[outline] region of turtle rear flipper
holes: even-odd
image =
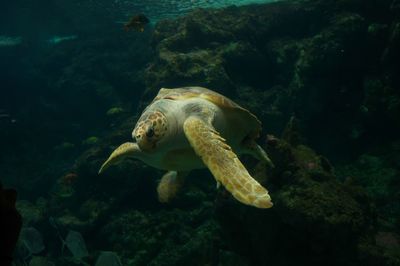
[[[183,186],[184,180],[187,175],[189,172],[168,171],[168,172],[163,175],[158,185],[157,190],[158,194],[158,198],[161,203],[167,203],[174,199],[179,192],[182,186]]]
[[[273,205],[267,190],[263,187],[253,178],[250,175],[231,148],[213,127],[208,123],[197,117],[193,116],[186,119],[183,125],[185,134],[190,144],[198,155],[199,155],[204,163],[209,169],[217,181],[221,183],[237,200],[245,204],[254,206],[258,208],[269,208]]]

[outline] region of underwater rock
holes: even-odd
[[[378,3],[373,1],[361,2],[357,0],[335,1],[305,1],[301,0],[242,7],[232,7],[215,10],[196,10],[183,17],[157,23],[153,35],[153,46],[156,52],[155,58],[145,72],[146,89],[143,99],[145,105],[160,87],[175,87],[194,84],[211,88],[230,96],[246,107],[255,107],[261,120],[274,132],[280,132],[288,118],[294,115],[303,122],[304,132],[309,142],[332,158],[339,152],[348,153],[350,157],[359,147],[371,145],[367,139],[377,134],[396,135],[390,133],[393,127],[399,133],[400,129],[393,120],[400,115],[400,94],[392,88],[399,84],[398,74],[399,64],[398,42],[399,30],[395,15],[389,16],[397,2],[387,1]],[[375,94],[368,97],[369,91],[363,89],[363,79],[375,76],[384,81]],[[371,108],[367,117],[360,114],[359,104],[365,98],[376,99],[379,109]],[[352,137],[351,127],[356,124],[362,125],[357,138]],[[244,91],[251,92],[252,96],[244,98]],[[383,128],[389,128],[384,132],[378,132]]]
[[[64,200],[73,197],[75,190],[73,186],[74,183],[77,176],[76,174],[72,173],[67,173],[67,174],[58,179],[54,185],[51,191],[54,199],[56,198],[60,200]]]
[[[74,258],[80,260],[88,256],[89,254],[87,250],[85,242],[81,234],[78,232],[70,230],[65,240],[65,244],[72,254]]]
[[[52,261],[45,257],[37,256],[33,256],[29,263],[29,266],[56,266]]]
[[[88,146],[96,145],[99,141],[99,138],[95,136],[90,136],[92,137],[89,137],[81,142],[83,143],[81,144]]]
[[[259,211],[239,206],[221,195],[217,204],[217,213],[224,235],[228,240],[232,249],[239,254],[251,259],[251,264],[258,265],[265,265],[269,264],[292,265],[296,263],[302,263],[316,265],[347,265],[358,260],[357,253],[359,246],[370,234],[370,228],[374,226],[374,213],[366,195],[362,190],[354,190],[339,182],[333,174],[325,170],[321,163],[321,158],[311,149],[303,145],[291,147],[282,140],[275,139],[275,144],[268,147],[271,159],[277,167],[269,174],[268,182],[272,199],[274,203],[274,207],[267,211]],[[291,160],[293,164],[286,164],[282,165],[281,161]],[[288,258],[285,254],[292,254]]]
[[[55,150],[66,151],[70,150],[75,148],[75,144],[68,142],[64,142],[60,144],[56,146],[55,145]]]
[[[376,242],[378,246],[387,247],[393,249],[399,249],[400,247],[400,246],[398,239],[400,238],[393,233],[387,232],[378,232],[375,237]]]
[[[249,265],[249,264],[246,259],[230,251],[227,251],[221,250],[219,256],[219,266],[245,266]]]
[[[16,204],[16,209],[18,210],[22,217],[24,226],[28,226],[36,224],[43,220],[44,216],[44,212],[45,210],[43,206],[41,204],[37,205],[25,200],[18,200]]]
[[[110,108],[108,111],[107,109],[106,115],[110,117],[119,115],[124,112],[124,109],[120,107],[114,107]]]
[[[65,228],[69,228],[80,229],[86,228],[92,224],[88,221],[85,221],[77,217],[69,211],[67,211],[61,216],[56,218],[55,220],[57,224]]]
[[[107,251],[102,251],[96,262],[95,266],[122,266],[121,262],[118,256],[115,252]]]
[[[21,231],[19,240],[22,244],[28,251],[30,255],[35,254],[42,252],[45,248],[43,241],[42,234],[36,229],[32,227],[26,227],[21,229]]]
[[[111,248],[120,254],[123,264],[124,265],[204,265],[212,261],[215,254],[213,254],[214,250],[218,248],[218,227],[213,220],[210,220],[212,213],[210,206],[205,206],[199,205],[187,210],[174,209],[151,211],[127,211],[118,215],[114,215],[103,228],[101,234],[102,239],[109,241]],[[127,245],[131,248],[126,249]]]
[[[296,146],[305,142],[300,129],[300,122],[294,116],[292,117],[291,117],[284,130],[282,134],[282,139],[288,143],[293,146]]]
[[[360,157],[355,164],[341,169],[341,175],[348,177],[353,177],[359,179],[358,181],[368,192],[375,200],[378,204],[383,201],[387,198],[391,198],[390,194],[395,193],[392,188],[396,181],[398,175],[398,171],[396,169],[388,167],[386,163],[379,157],[365,154]]]
[[[354,162],[343,164],[337,167],[336,171],[338,175],[342,179],[349,183],[356,184],[364,187],[377,209],[378,221],[378,226],[379,230],[390,231],[395,232],[399,230],[400,226],[400,206],[397,204],[400,199],[398,191],[399,181],[398,177],[399,175],[398,160],[400,155],[398,143],[394,142],[389,145],[381,147],[373,153],[360,155]]]
[[[51,209],[52,214],[56,216],[52,218],[52,222],[58,227],[65,229],[67,228],[77,230],[84,232],[90,230],[109,215],[112,208],[116,204],[114,199],[112,198],[107,201],[102,201],[98,199],[82,199],[82,203],[73,199],[68,198],[63,201],[58,202],[60,206]],[[76,208],[76,204],[81,204],[80,208]],[[78,211],[71,211],[76,209]]]

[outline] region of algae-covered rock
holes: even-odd
[[[62,151],[68,151],[75,148],[75,144],[68,142],[63,142],[61,143],[56,146],[55,145],[55,150]]]
[[[36,224],[42,220],[43,220],[44,213],[45,209],[44,209],[42,204],[40,204],[40,200],[38,205],[36,205],[28,201],[24,200],[18,200],[16,204],[16,208],[21,215],[23,219],[23,222],[24,226],[29,226],[35,224]]]
[[[99,140],[99,138],[95,136],[92,136],[82,141],[83,146],[84,145],[91,146],[97,144],[98,144]]]
[[[397,231],[400,225],[400,208],[397,203],[400,199],[398,191],[399,178],[398,180],[399,173],[397,160],[399,155],[396,144],[392,144],[392,147],[386,147],[381,150],[385,153],[367,154],[363,154],[354,162],[350,164],[341,165],[337,171],[341,178],[351,183],[363,186],[376,206],[378,215],[379,228],[382,230]]]
[[[95,266],[122,266],[121,262],[118,256],[115,252],[107,251],[105,251],[101,253],[96,262]]]
[[[391,130],[400,131],[394,119],[400,114],[399,93],[394,88],[399,86],[398,59],[399,27],[394,16],[388,15],[396,4],[391,1],[363,3],[357,0],[340,1],[284,1],[271,4],[212,10],[203,9],[194,11],[186,16],[157,23],[153,35],[153,46],[156,52],[154,62],[145,70],[146,89],[143,100],[148,101],[160,87],[172,87],[190,85],[202,85],[226,94],[246,107],[258,111],[257,116],[275,133],[281,131],[286,120],[295,115],[302,123],[309,143],[333,158],[340,151],[350,156],[364,145],[369,146],[367,139],[380,134],[393,137]],[[381,84],[372,91],[363,87],[364,80],[377,79]]]
[[[221,250],[220,249],[219,258],[219,262],[218,266],[245,266],[249,265],[248,260],[245,258],[231,251]]]
[[[66,239],[65,240],[65,244],[75,259],[80,260],[88,256],[89,255],[88,250],[87,250],[85,241],[82,236],[79,232],[70,230],[67,235]]]
[[[30,255],[35,254],[42,252],[45,248],[42,235],[36,228],[32,227],[23,227],[21,231],[19,240],[25,249],[26,248]]]
[[[108,109],[106,113],[107,116],[111,117],[119,115],[124,112],[124,109],[120,107],[113,107],[109,109]]]
[[[114,199],[110,199],[107,201],[103,201],[99,199],[94,199],[92,198],[80,203],[82,206],[75,211],[74,205],[76,202],[71,199],[67,199],[63,202],[59,202],[60,206],[51,210],[56,217],[52,218],[56,224],[62,228],[74,229],[82,231],[89,230],[95,226],[100,221],[109,215],[110,210],[114,205]]]
[[[45,257],[39,256],[33,256],[29,263],[29,266],[55,266],[54,262],[53,262],[49,259]]]
[[[83,202],[80,208],[79,212],[80,216],[86,219],[89,219],[94,221],[100,217],[106,212],[109,210],[110,204],[113,201],[111,200],[108,202],[97,200],[91,199],[86,200],[88,201]]]
[[[128,211],[123,214],[114,216],[102,230],[102,237],[110,242],[112,249],[118,252],[126,261],[125,265],[204,265],[212,261],[214,257],[213,250],[217,247],[218,227],[210,218],[211,210],[209,207],[200,207],[190,211],[186,211],[177,209],[165,210],[155,212],[149,211],[144,212],[134,211]],[[126,250],[126,246],[132,247]],[[196,258],[195,262],[192,258]]]
[[[394,193],[395,187],[394,189],[393,185],[396,181],[399,172],[395,169],[385,166],[385,162],[380,158],[372,155],[365,154],[360,157],[354,165],[346,167],[341,169],[341,174],[347,177],[352,177],[357,178],[359,183],[363,185],[366,189],[369,194],[378,202],[383,202],[386,198],[390,198],[390,194]]]
[[[69,211],[68,211],[63,215],[61,216],[56,218],[56,223],[65,228],[69,228],[80,229],[90,226],[90,222],[87,221],[79,218],[73,214]]]
[[[281,265],[292,265],[296,263],[347,265],[354,263],[358,260],[357,251],[364,238],[370,235],[369,231],[374,225],[374,214],[365,192],[353,189],[339,182],[331,171],[327,171],[319,156],[311,149],[303,145],[293,147],[278,139],[274,139],[273,145],[268,146],[272,161],[277,165],[275,170],[267,170],[269,178],[264,185],[269,188],[274,206],[270,210],[265,211],[243,207],[220,196],[217,212],[225,236],[231,244],[233,250],[250,258],[252,264],[263,265],[279,263]],[[287,162],[289,158],[292,163],[282,167],[282,161]],[[283,255],[290,253],[290,258]]]

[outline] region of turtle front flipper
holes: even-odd
[[[245,204],[254,206],[258,208],[269,208],[273,205],[267,190],[254,179],[250,175],[231,148],[213,127],[208,123],[197,117],[192,116],[186,119],[183,126],[185,134],[191,145],[194,149],[197,155],[199,155],[204,163],[212,173],[216,180],[222,184],[237,200]]]
[[[127,142],[115,149],[109,157],[103,164],[100,169],[98,173],[101,174],[106,169],[110,166],[118,163],[124,159],[128,157],[134,157],[141,152],[140,148],[138,147],[137,143]]]
[[[187,175],[190,172],[183,172],[169,171],[163,175],[158,185],[157,190],[158,194],[158,198],[161,203],[166,203],[170,202],[173,198],[175,198],[177,194],[180,190],[183,185],[184,181],[184,179]]]

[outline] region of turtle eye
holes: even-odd
[[[149,138],[153,137],[154,135],[154,130],[151,126],[146,132],[146,136]]]

